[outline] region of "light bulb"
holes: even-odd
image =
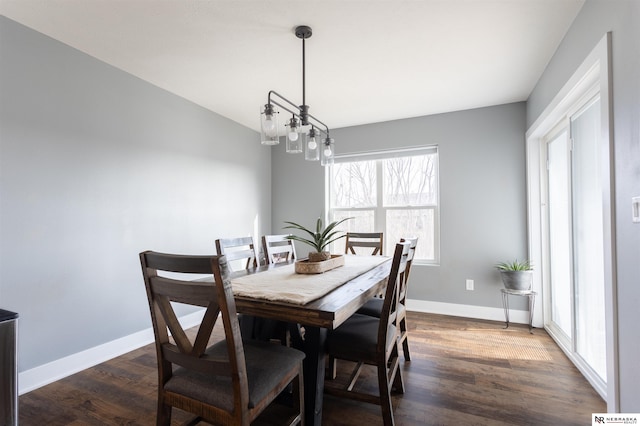
[[[274,121],[272,120],[270,115],[266,115],[263,125],[265,134],[270,137],[276,136],[275,135],[275,131],[276,129]]]
[[[290,141],[297,141],[298,139],[298,133],[296,131],[292,130],[288,133],[288,137]]]
[[[308,148],[311,150],[315,150],[317,147],[317,143],[315,139],[315,137],[313,137],[309,139],[308,144]]]
[[[330,157],[332,155],[332,151],[330,147],[328,146],[327,146],[324,151],[325,158],[326,157]]]

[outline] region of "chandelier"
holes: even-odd
[[[329,134],[329,128],[321,121],[309,113],[309,107],[306,103],[305,78],[305,40],[311,37],[313,31],[307,26],[299,26],[295,28],[295,36],[302,40],[302,105],[297,105],[273,90],[269,91],[267,103],[261,110],[261,144],[266,145],[279,145],[280,129],[278,121],[279,111],[276,106],[291,114],[291,118],[286,120],[286,153],[301,153],[304,146],[305,160],[316,161],[320,159],[322,165],[332,165],[334,158],[334,141]]]

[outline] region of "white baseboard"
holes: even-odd
[[[91,348],[28,370],[18,373],[18,393],[21,395],[78,372],[139,348],[154,341],[153,329],[149,328],[132,334]],[[180,322],[184,328],[189,328],[200,323],[204,314],[204,309],[197,312],[181,317]]]
[[[407,299],[407,310],[420,312],[455,316],[469,318],[498,321],[505,322],[505,314],[503,308],[495,308],[471,305],[467,305],[428,301],[411,299]],[[529,324],[529,312],[520,310],[510,309],[509,314],[509,320],[514,323]]]
[[[146,345],[154,341],[153,330],[149,328],[115,340],[19,373],[18,382],[20,395],[24,394],[58,380]],[[500,308],[495,308],[407,299],[407,309],[413,311],[489,320],[500,321],[504,322],[504,311]],[[204,310],[179,318],[181,323],[185,329],[199,324],[203,316]],[[528,324],[528,311],[512,310],[510,312],[510,321],[515,323]]]

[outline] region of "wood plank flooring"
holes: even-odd
[[[505,331],[502,323],[409,312],[411,362],[402,362],[406,392],[393,397],[395,420],[398,425],[583,425],[591,423],[591,412],[606,412],[606,404],[565,356],[543,329],[536,329],[530,335],[526,326],[512,325]],[[19,421],[21,426],[61,425],[155,425],[156,393],[156,363],[153,345],[149,345],[21,396],[19,400]],[[343,400],[325,394],[323,425],[381,425],[380,406]],[[356,385],[373,392],[377,391],[375,370],[365,370]],[[338,365],[338,383],[348,375],[351,365],[341,360]],[[175,409],[172,424],[184,424],[192,417]]]

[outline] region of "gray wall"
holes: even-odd
[[[20,312],[19,367],[22,371],[151,326],[136,253],[148,249],[208,254],[216,237],[269,231],[280,232],[284,220],[311,221],[323,212],[323,168],[284,153],[283,147],[255,149],[256,133],[0,16],[0,307]],[[618,301],[621,411],[640,412],[640,370],[636,365],[640,347],[640,225],[630,223],[630,198],[640,194],[640,2],[634,0],[587,0],[525,106],[516,104],[340,129],[334,131],[339,154],[437,143],[440,148],[441,180],[441,266],[415,266],[409,298],[499,308],[499,277],[492,267],[497,260],[526,256],[524,133],[607,30],[613,31],[613,57]],[[476,291],[464,291],[465,278],[476,279]]]
[[[640,0],[587,0],[529,98],[527,105],[527,126],[531,125],[571,76],[589,53],[608,31],[612,31],[614,139],[616,231],[618,310],[620,385],[620,412],[640,412],[640,368],[637,363],[640,356],[640,287],[640,224],[633,224],[631,220],[631,197],[640,196]]]
[[[439,148],[440,171],[441,259],[439,266],[416,265],[412,270],[412,284],[409,289],[409,298],[428,301],[491,307],[502,307],[499,290],[502,286],[499,275],[493,266],[498,262],[516,258],[523,259],[527,256],[525,163],[524,144],[525,122],[525,103],[517,103],[498,106],[332,130],[338,155],[387,149],[437,144]],[[273,152],[273,230],[280,229],[284,220],[300,221],[309,224],[323,212],[324,205],[324,169],[317,163],[306,163],[301,155],[293,156],[285,153],[283,147],[277,146]],[[466,278],[475,279],[475,291],[464,290]],[[523,298],[514,298],[513,308],[525,309]]]
[[[137,254],[144,249],[186,253],[213,253],[215,237],[245,235],[267,231],[271,222],[270,149],[261,149],[257,133],[160,89],[60,43],[0,16],[0,95],[0,307],[19,312],[19,371],[25,370],[150,327],[150,318]]]

